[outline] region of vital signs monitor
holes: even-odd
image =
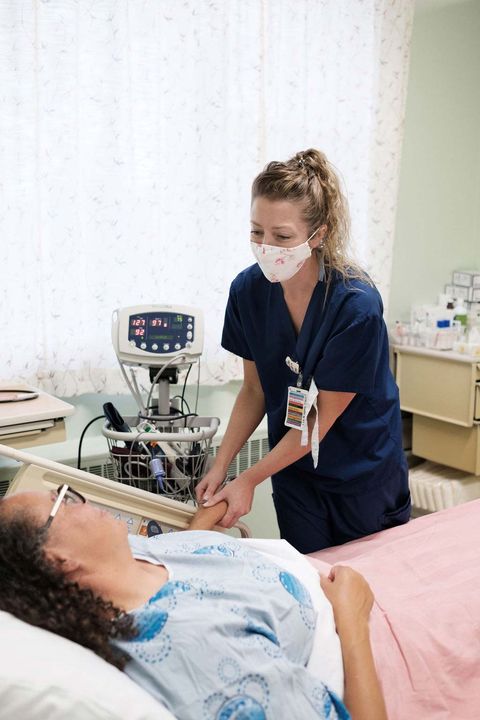
[[[113,314],[112,331],[112,341],[119,362],[129,365],[140,365],[144,367],[159,367],[166,364],[185,365],[199,358],[202,353],[204,337],[203,314],[198,308],[176,305],[138,305],[115,310]]]
[[[115,479],[122,483],[185,502],[195,502],[195,487],[207,470],[212,440],[219,423],[218,418],[198,416],[197,411],[200,371],[200,358],[203,348],[204,331],[202,310],[191,306],[166,304],[144,304],[115,309],[112,320],[112,341],[124,379],[138,407],[138,416],[123,419],[109,402],[103,405],[106,419],[102,432],[107,439]],[[197,388],[195,405],[191,408],[185,396],[187,380],[193,364],[197,365]],[[170,399],[170,389],[178,384],[180,372],[183,372],[183,387]],[[150,389],[146,389],[145,369],[149,371]]]

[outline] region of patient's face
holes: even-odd
[[[75,504],[61,504],[48,530],[45,549],[67,549],[79,558],[88,557],[93,555],[99,559],[112,553],[120,545],[124,546],[127,533],[127,528],[124,522],[117,520],[109,513],[94,506],[90,502]],[[48,492],[23,492],[9,497],[4,500],[7,511],[12,510],[27,511],[39,527],[43,526],[47,521],[56,499],[56,491]]]

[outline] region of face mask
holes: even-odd
[[[311,255],[312,250],[308,244],[310,240],[316,233],[318,229],[304,242],[292,248],[289,248],[251,242],[252,251],[262,271],[267,279],[271,282],[280,282],[288,280],[296,274]]]

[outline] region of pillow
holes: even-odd
[[[0,720],[10,720],[15,717],[24,720],[86,720],[123,720],[128,716],[129,720],[176,720],[167,710],[122,672],[97,656],[91,651],[64,638],[22,622],[6,612],[0,612]]]
[[[310,672],[341,698],[344,694],[344,682],[343,663],[339,638],[336,631],[332,607],[321,588],[318,572],[307,559],[285,540],[248,538],[240,541],[248,544],[251,548],[263,554],[270,560],[294,575],[303,583],[311,595],[313,604],[317,614],[313,649],[307,667]],[[331,566],[325,564],[324,569],[327,574]]]

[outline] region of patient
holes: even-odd
[[[374,598],[366,581],[352,569],[338,565],[320,584],[332,605],[343,656],[345,679],[344,703],[305,668],[313,645],[315,617],[309,592],[298,580],[243,543],[225,535],[201,530],[214,526],[225,509],[218,506],[198,511],[189,531],[147,538],[128,536],[126,524],[90,504],[64,484],[56,492],[23,492],[0,501],[0,608],[25,621],[61,635],[90,648],[107,661],[121,668],[180,719],[253,720],[292,718],[352,718],[356,720],[386,720],[386,713],[371,653],[368,620]]]

